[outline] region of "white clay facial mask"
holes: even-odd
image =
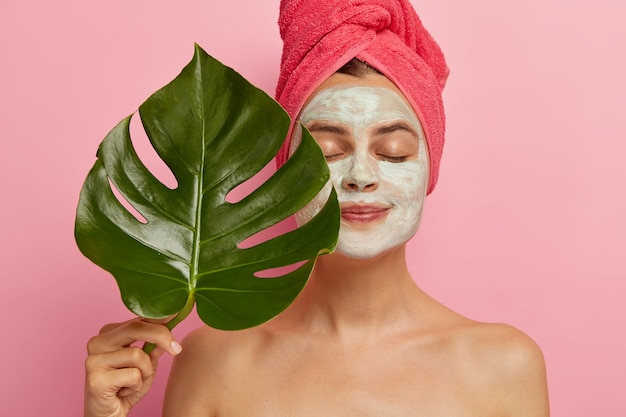
[[[321,90],[311,100],[301,113],[300,120],[312,133],[325,155],[331,172],[331,180],[337,192],[342,211],[341,225],[337,251],[348,257],[362,259],[374,257],[407,242],[415,233],[419,227],[429,174],[429,163],[421,126],[414,112],[397,92],[385,87],[338,85]],[[330,193],[330,183],[324,190],[311,202],[295,215],[299,225],[307,222],[319,211]],[[291,146],[293,151],[299,140],[294,140]]]

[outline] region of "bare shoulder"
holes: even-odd
[[[174,360],[168,381],[164,405],[164,416],[193,416],[197,415],[212,416],[216,414],[223,390],[227,388],[233,375],[237,374],[238,369],[246,366],[254,355],[255,350],[262,342],[264,333],[261,328],[256,328],[238,331],[222,331],[213,329],[207,326],[201,326],[185,336],[182,342],[183,350]]]
[[[521,372],[538,367],[544,368],[543,355],[537,343],[523,332],[512,326],[504,324],[481,323],[475,322],[461,329],[459,339],[462,346],[470,354],[481,362],[487,362],[497,369],[505,369],[507,374],[516,370]]]
[[[262,326],[235,331],[226,331],[218,330],[205,326],[201,326],[190,333],[182,340],[183,352],[175,358],[175,365],[185,366],[189,363],[193,365],[189,367],[191,372],[202,373],[209,370],[218,376],[223,369],[228,369],[230,374],[236,369],[237,365],[255,357],[258,351],[267,341],[271,334]]]
[[[235,331],[227,331],[217,330],[204,325],[197,328],[184,337],[182,344],[187,355],[195,357],[205,357],[209,354],[211,357],[227,355],[235,349],[237,351],[250,345],[250,343],[262,337],[262,331],[258,328]],[[181,354],[180,358],[185,359]],[[221,359],[226,359],[222,356]]]
[[[496,408],[502,411],[503,415],[515,417],[532,416],[549,416],[545,364],[542,352],[536,342],[523,332],[511,325],[480,323],[474,322],[458,330],[457,347],[464,374],[473,385],[490,394],[490,399]]]

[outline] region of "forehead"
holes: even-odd
[[[346,89],[350,87],[378,87],[385,88],[392,91],[397,94],[406,105],[407,107],[411,108],[411,106],[397,86],[384,76],[380,74],[367,74],[361,77],[358,77],[342,73],[334,73],[317,87],[308,98],[302,107],[301,111],[307,107],[311,100],[324,90],[335,87],[343,89]]]
[[[349,123],[374,123],[378,121],[401,119],[406,120],[417,126],[417,118],[412,110],[397,93],[384,87],[354,86],[346,86],[338,85],[321,90],[312,98],[302,112],[300,121],[306,124],[312,120],[332,120]]]
[[[358,86],[381,87],[387,88],[395,92],[404,98],[399,88],[383,75],[374,73],[358,77],[349,74],[339,73],[334,73],[317,87],[313,92],[310,97],[315,96],[320,91],[330,87],[340,86]]]
[[[398,88],[384,76],[377,74],[370,74],[364,77],[356,77],[346,74],[336,73],[319,86],[311,96],[304,107],[300,115],[300,121],[306,125],[313,120],[321,120],[334,121],[356,126],[364,127],[387,120],[405,120],[414,126],[417,135],[422,136],[422,130],[418,118]]]

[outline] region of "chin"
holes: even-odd
[[[376,252],[367,252],[357,251],[352,248],[347,249],[349,250],[344,250],[338,247],[335,251],[335,253],[339,254],[347,258],[355,260],[363,260],[372,259],[377,257],[383,253]]]
[[[335,253],[339,254],[347,258],[357,260],[366,260],[373,259],[392,251],[404,245],[407,242],[397,242],[392,245],[388,245],[382,246],[378,245],[374,247],[372,245],[368,245],[364,248],[359,245],[349,244],[342,243],[340,239],[336,248]]]
[[[363,260],[376,258],[404,245],[414,236],[419,228],[421,218],[418,217],[417,221],[409,222],[399,222],[394,224],[408,224],[408,227],[401,229],[390,227],[388,222],[382,224],[369,230],[359,230],[347,227],[343,223],[340,229],[337,246],[335,252],[352,259]]]

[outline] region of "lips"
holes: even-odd
[[[354,223],[368,223],[377,221],[385,217],[390,207],[382,204],[358,203],[346,203],[341,205],[341,214],[343,220]]]

